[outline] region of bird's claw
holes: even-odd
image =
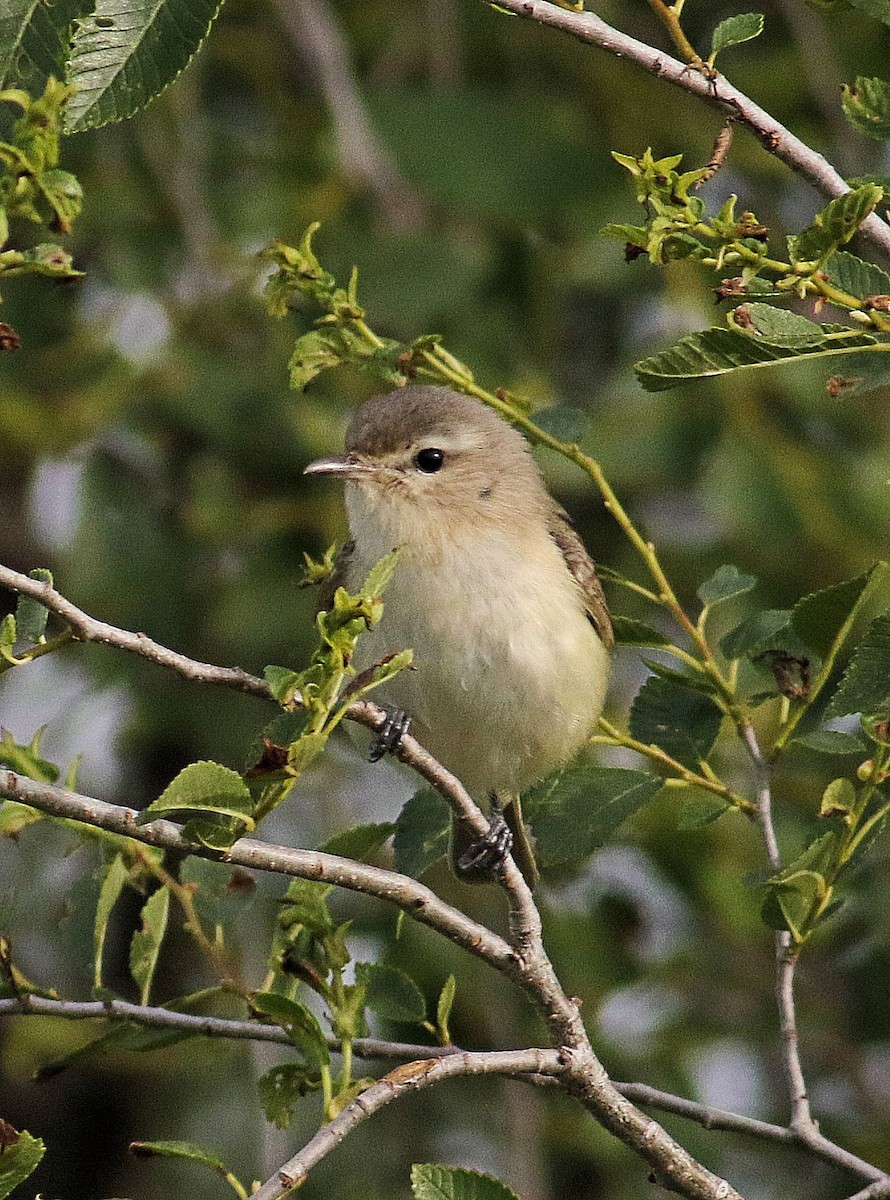
[[[466,851],[457,858],[454,864],[458,874],[467,880],[491,879],[496,874],[511,851],[513,843],[513,835],[500,811],[493,813],[488,830],[484,835],[473,842]]]
[[[368,754],[368,762],[378,762],[384,755],[395,753],[398,749],[404,735],[408,733],[411,722],[410,714],[399,708],[384,704],[385,719],[382,725],[374,732]]]

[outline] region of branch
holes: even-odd
[[[76,820],[143,843],[248,868],[325,882],[368,894],[392,903],[498,969],[511,975],[515,970],[515,953],[506,941],[440,899],[428,887],[404,875],[321,852],[287,847],[244,837],[223,853],[184,839],[179,826],[165,819],[138,826],[139,812],[29,779],[0,767],[0,796],[19,801],[53,816]]]
[[[21,995],[15,998],[0,999],[0,1016],[46,1016],[71,1020],[104,1020],[116,1023],[130,1023],[142,1027],[179,1031],[190,1036],[271,1042],[293,1047],[293,1041],[282,1027],[252,1020],[241,1020],[181,1012],[157,1006],[144,1006],[115,999],[104,1001],[78,1001],[54,999],[33,995]],[[384,1058],[412,1061],[419,1058],[442,1057],[458,1053],[458,1049],[452,1046],[432,1047],[420,1044],[398,1043],[369,1038],[355,1038],[351,1044],[353,1053],[363,1058]],[[334,1052],[340,1050],[340,1041],[328,1036],[327,1045]]]
[[[310,1170],[332,1151],[356,1127],[395,1099],[431,1086],[450,1078],[492,1074],[504,1076],[553,1075],[561,1071],[554,1051],[532,1050],[493,1052],[462,1052],[442,1058],[410,1063],[397,1068],[366,1089],[332,1121],[324,1127],[253,1194],[252,1200],[279,1200],[304,1182]]]
[[[568,11],[544,0],[498,0],[498,6],[519,16],[553,27],[617,56],[628,59],[652,74],[692,94],[723,113],[732,115],[755,134],[768,151],[809,182],[818,192],[829,198],[835,198],[851,190],[845,180],[826,159],[803,142],[721,75],[711,78],[655,48],[615,29],[593,13]],[[861,226],[862,231],[876,247],[890,256],[890,225],[873,213]]]
[[[790,1126],[803,1137],[818,1135],[818,1127],[811,1114],[806,1083],[801,1063],[793,988],[795,970],[799,954],[787,929],[775,933],[776,995],[779,1011],[784,1068],[791,1106]],[[772,817],[771,784],[770,766],[762,751],[754,729],[749,721],[738,725],[738,732],[750,755],[756,774],[758,819],[769,865],[775,873],[781,870],[782,862]]]
[[[416,228],[424,220],[424,209],[419,196],[400,174],[393,158],[381,142],[369,119],[350,66],[347,48],[327,0],[276,0],[278,15],[294,46],[315,72],[330,113],[340,160],[347,177],[365,184],[371,192],[390,227],[397,230]]]

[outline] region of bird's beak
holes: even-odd
[[[304,470],[303,474],[320,474],[339,475],[349,479],[355,479],[367,476],[374,473],[375,468],[372,464],[360,460],[351,455],[327,458],[313,461]]]

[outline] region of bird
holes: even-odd
[[[306,474],[338,476],[345,482],[345,505],[350,534],[328,586],[357,591],[373,566],[387,553],[398,548],[397,566],[385,593],[381,621],[360,638],[353,666],[359,671],[408,647],[414,652],[414,669],[399,672],[381,691],[391,718],[372,756],[395,747],[411,721],[411,732],[493,815],[489,836],[480,842],[459,827],[452,835],[452,860],[458,875],[472,882],[493,875],[509,849],[532,887],[539,876],[521,814],[520,797],[529,787],[567,765],[589,740],[604,705],[614,638],[608,607],[595,567],[564,509],[549,493],[525,437],[493,410],[473,397],[441,386],[414,384],[368,399],[355,413],[346,431],[344,455],[310,462]]]

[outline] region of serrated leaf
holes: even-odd
[[[169,913],[170,893],[168,888],[160,887],[148,898],[141,912],[141,928],[134,933],[130,947],[129,963],[132,976],[140,990],[140,1001],[144,1006],[149,1004],[151,989],[163,939],[166,932]]]
[[[396,823],[386,822],[358,826],[335,834],[318,848],[322,852],[360,861],[366,861],[375,855],[396,830]]]
[[[495,1178],[474,1171],[431,1164],[413,1164],[411,1171],[411,1181],[414,1200],[519,1200],[515,1193]]]
[[[671,645],[671,639],[644,622],[624,617],[616,616],[612,619],[616,645],[635,645],[649,647],[662,647]]]
[[[43,0],[33,5],[32,19],[22,29],[21,48],[43,77],[54,76],[59,79],[64,78],[73,22],[90,11],[90,0]],[[0,78],[0,85],[8,86],[6,82]]]
[[[711,577],[698,588],[697,594],[703,605],[711,607],[752,590],[757,584],[756,577],[740,572],[738,568],[731,564],[725,564],[717,569]]]
[[[19,594],[15,615],[18,638],[24,642],[35,644],[44,636],[49,612],[45,606],[29,596]],[[37,568],[29,571],[29,578],[53,585],[53,575],[48,569]]]
[[[881,566],[876,567],[855,578],[811,594],[798,601],[791,613],[790,624],[802,641],[822,659],[827,659],[836,648],[835,643],[856,610],[858,603]]]
[[[21,1131],[13,1145],[7,1144],[0,1155],[0,1200],[6,1200],[13,1190],[27,1180],[42,1160],[46,1149],[42,1140],[34,1137],[26,1131]]]
[[[858,298],[864,302],[867,298],[880,295],[890,295],[890,276],[876,265],[866,261],[846,251],[836,251],[827,261],[823,269],[830,282],[833,286]]]
[[[747,617],[721,639],[720,649],[727,659],[733,660],[745,657],[754,658],[771,649],[784,649],[793,653],[795,648],[803,653],[804,649],[790,631],[791,610],[763,610]]]
[[[890,342],[879,342],[870,334],[853,332],[842,340],[826,338],[821,344],[797,349],[770,345],[730,329],[717,327],[684,337],[667,349],[635,363],[634,370],[642,385],[648,391],[666,390],[692,380],[716,377],[741,369],[773,367],[791,360],[821,360],[842,374],[854,375],[860,361],[873,356],[881,357],[890,347]],[[890,373],[890,357],[881,360]]]
[[[795,739],[792,744],[800,746],[822,754],[839,756],[856,754],[860,755],[868,751],[865,742],[857,735],[851,732],[827,730],[818,730]]]
[[[712,34],[711,61],[724,49],[753,39],[760,35],[764,27],[764,16],[760,13],[749,12],[735,15],[720,22]]]
[[[317,1018],[304,1004],[274,992],[256,992],[251,997],[251,1007],[258,1013],[268,1017],[285,1031],[293,1044],[299,1049],[310,1068],[316,1070],[330,1063],[330,1053]]]
[[[15,617],[13,613],[6,613],[0,623],[0,649],[11,651],[19,640],[16,625]]]
[[[858,712],[868,717],[879,719],[890,719],[890,614],[876,618],[870,627],[865,637],[856,650],[844,674],[839,687],[829,703],[826,714],[829,718],[843,716]]]
[[[718,734],[723,714],[711,697],[683,687],[673,681],[653,676],[646,681],[632,705],[629,725],[632,736],[647,745],[655,744],[671,756],[692,769],[697,769],[701,760],[706,759]]]
[[[708,695],[715,695],[717,691],[714,681],[708,676],[700,672],[677,670],[663,663],[644,657],[641,661],[657,677],[675,682],[681,687],[698,691]]]
[[[882,189],[873,184],[864,184],[829,202],[814,218],[812,224],[797,237],[789,238],[789,246],[794,262],[817,260],[850,240],[865,219],[882,199]]]
[[[365,1004],[382,1019],[391,1021],[416,1024],[423,1022],[426,1018],[426,1002],[422,992],[415,982],[401,970],[384,964],[370,963],[356,963],[356,979],[366,985]]]
[[[229,768],[212,761],[202,761],[188,765],[171,782],[157,800],[139,814],[138,823],[144,824],[160,817],[180,819],[202,814],[209,814],[238,820],[249,830],[255,826],[252,817],[253,801],[249,791],[241,776]]]
[[[15,67],[26,32],[37,11],[43,6],[42,0],[6,0],[0,11],[0,87],[7,87],[16,77]]]
[[[260,1103],[268,1120],[280,1129],[286,1129],[290,1127],[298,1100],[321,1087],[321,1081],[302,1064],[287,1062],[273,1067],[258,1079],[258,1091]]]
[[[273,696],[280,704],[291,698],[293,689],[297,687],[300,679],[300,673],[288,668],[275,665],[267,665],[263,672],[263,678],[268,685]]]
[[[580,765],[567,768],[532,788],[522,797],[523,812],[533,830],[536,840],[536,858],[543,867],[571,861],[585,856],[605,843],[626,819],[641,807],[661,789],[663,782],[659,777],[637,770]]]
[[[66,117],[67,132],[76,132],[129,118],[165,89],[188,64],[201,45],[221,7],[221,0],[97,0],[93,13],[79,21],[72,43],[67,80],[77,88],[68,105]]]
[[[399,549],[393,549],[376,562],[369,572],[358,594],[361,597],[369,601],[379,600],[391,579],[399,560]]]
[[[403,807],[397,820],[394,841],[395,865],[397,871],[415,878],[419,877],[432,865],[447,854],[449,845],[450,811],[446,801],[436,792],[431,789],[420,789]]]
[[[794,349],[802,349],[819,345],[825,340],[825,328],[794,312],[761,302],[749,302],[732,310],[727,318],[731,325],[745,335],[772,346]]]
[[[93,942],[94,956],[93,989],[98,994],[102,989],[102,958],[106,937],[108,924],[112,910],[119,897],[128,877],[128,872],[121,856],[117,854],[106,869],[101,885],[94,924]]]
[[[456,977],[450,973],[443,986],[437,1000],[436,1021],[437,1031],[440,1042],[444,1045],[450,1044],[452,1040],[449,1025],[450,1017],[456,993]]]

